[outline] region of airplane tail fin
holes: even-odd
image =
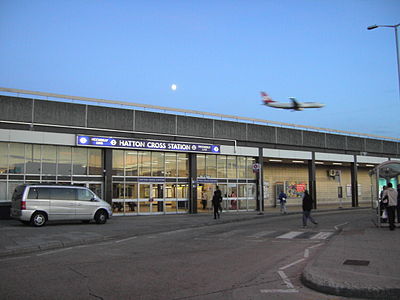
[[[275,102],[268,94],[264,92],[260,92],[263,100],[264,104],[266,104],[266,105],[270,103]]]

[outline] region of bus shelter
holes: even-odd
[[[383,191],[383,187],[386,186],[390,181],[395,189],[400,182],[400,161],[387,161],[375,167],[370,173],[371,177],[371,189],[372,187],[371,196],[371,201],[372,213],[373,215],[372,220],[376,225],[377,227],[381,227],[382,223],[386,223],[385,216],[386,213],[383,205],[381,202],[381,196]]]

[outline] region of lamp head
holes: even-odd
[[[378,28],[378,26],[376,25],[372,25],[367,27],[368,30],[372,30]]]

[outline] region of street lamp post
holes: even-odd
[[[398,78],[399,94],[400,96],[400,58],[398,40],[398,28],[400,25],[400,23],[396,25],[372,25],[367,27],[368,30],[372,30],[377,28],[380,27],[385,27],[394,28],[395,34],[396,48],[397,60]]]

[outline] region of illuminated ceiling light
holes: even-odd
[[[323,165],[325,163],[323,162],[315,162],[315,164]]]
[[[331,164],[336,165],[342,165],[342,163],[334,162]]]
[[[270,162],[282,162],[282,160],[280,159],[269,159]]]
[[[370,164],[366,164],[366,167],[374,167],[375,165]]]
[[[304,161],[298,160],[294,160],[291,162],[296,163],[304,163]]]

